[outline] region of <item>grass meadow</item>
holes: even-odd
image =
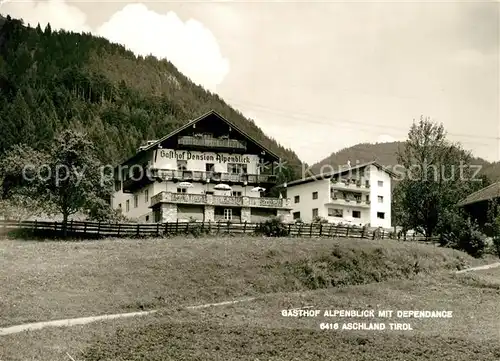
[[[99,322],[67,328],[48,328],[0,337],[0,360],[117,360],[307,360],[500,360],[500,321],[500,269],[458,274],[457,269],[487,263],[491,260],[476,260],[458,251],[409,242],[350,239],[309,239],[237,237],[199,239],[180,237],[168,239],[85,241],[71,242],[0,240],[0,256],[2,260],[0,290],[0,327],[32,322],[143,310],[158,309],[158,313],[143,317]],[[319,322],[368,322],[360,319],[302,318],[283,317],[280,310],[304,306],[326,309],[452,310],[452,319],[413,319],[406,321],[412,325],[413,331],[349,331],[320,330]],[[255,296],[254,301],[230,305],[190,310],[186,306],[230,300]]]

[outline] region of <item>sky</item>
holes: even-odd
[[[23,19],[33,25],[50,23],[53,29],[91,32],[122,44],[136,53],[166,58],[196,83],[219,95],[262,128],[264,132],[286,147],[293,149],[303,161],[312,164],[343,148],[363,142],[371,143],[404,140],[413,121],[426,116],[444,125],[452,140],[459,141],[476,155],[491,161],[500,160],[500,2],[460,2],[402,1],[398,2],[232,1],[125,1],[1,0],[0,13]]]

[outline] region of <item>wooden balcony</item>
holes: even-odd
[[[131,175],[127,174],[124,176],[123,185],[123,193],[133,193],[149,184],[154,183],[156,180],[153,173],[147,167],[143,167],[144,171],[142,172],[138,171]]]
[[[256,185],[261,184],[272,185],[276,183],[276,176],[263,174],[236,174],[217,172],[187,171],[169,170],[158,169],[153,172],[157,178],[164,180],[187,181],[201,181],[205,182],[209,180],[212,182],[221,182],[231,184],[242,184],[246,182],[251,185]]]
[[[186,136],[182,136],[178,138],[178,146],[186,146],[196,148],[206,148],[225,149],[246,150],[247,146],[245,142],[239,140],[231,139],[210,138],[204,137]]]
[[[151,203],[150,207],[154,207],[160,203],[189,204],[200,205],[231,206],[261,208],[290,208],[290,200],[285,198],[281,199],[279,198],[261,197],[233,196],[211,195],[200,194],[178,193],[166,192],[164,191],[157,194],[151,198]]]

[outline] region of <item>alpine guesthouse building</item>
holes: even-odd
[[[376,162],[372,162],[353,166],[342,167],[336,171],[311,176],[287,183],[287,196],[291,201],[293,219],[308,223],[317,218],[325,219],[330,223],[340,223],[372,227],[391,228],[391,180],[394,175],[392,171],[386,169]]]
[[[210,221],[259,222],[273,216],[282,216],[284,221],[291,221],[290,200],[283,198],[273,198],[265,196],[271,187],[275,185],[277,180],[274,174],[275,165],[279,160],[278,156],[214,111],[210,111],[160,139],[139,148],[135,155],[117,167],[115,171],[115,191],[112,201],[113,208],[120,209],[125,216],[143,222]]]

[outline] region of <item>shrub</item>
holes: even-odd
[[[479,228],[476,223],[472,222],[469,218],[463,222],[463,226],[459,229],[454,231],[449,238],[449,245],[453,248],[464,251],[474,257],[481,257],[484,253],[487,247],[486,236],[478,230]]]
[[[328,223],[328,220],[322,217],[318,216],[313,219],[313,223]]]
[[[120,210],[112,209],[111,206],[103,202],[97,202],[87,211],[87,217],[90,221],[107,222],[129,222],[129,220],[122,214]]]
[[[273,217],[260,224],[257,229],[255,233],[271,237],[285,237],[289,235],[289,231],[287,226],[280,217]]]

